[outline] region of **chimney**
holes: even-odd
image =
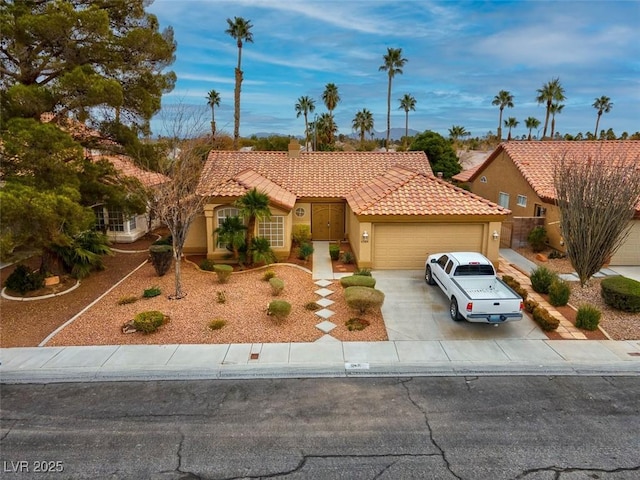
[[[437,172],[437,177],[441,179],[443,178],[443,172]]]
[[[298,158],[300,154],[301,148],[301,147],[297,140],[293,138],[292,137],[288,146],[288,153],[290,158]]]

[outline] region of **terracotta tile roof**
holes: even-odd
[[[395,166],[406,168],[427,175],[432,175],[430,165],[424,152],[316,152],[301,152],[297,158],[290,158],[287,152],[260,152],[212,151],[205,164],[198,189],[198,194],[208,196],[231,195],[234,190],[228,182],[245,170],[251,170],[269,180],[299,198],[343,198],[351,191],[361,186]]]
[[[255,188],[259,191],[267,195],[273,204],[283,208],[287,211],[292,209],[296,201],[296,196],[292,193],[284,189],[277,184],[268,179],[251,169],[247,169],[235,176],[234,181],[241,186],[248,190]]]
[[[554,169],[564,154],[571,159],[593,158],[635,162],[640,167],[640,141],[633,140],[619,141],[515,141],[502,143],[472,175],[469,180],[475,180],[488,165],[503,152],[507,154],[535,192],[543,199],[551,202],[555,200],[554,175]],[[640,200],[636,211],[640,213]]]
[[[398,167],[393,167],[388,171],[348,194],[346,200],[356,215],[408,215],[412,216],[433,215],[507,215],[511,212],[498,205],[431,175],[426,175]]]
[[[108,160],[122,175],[137,178],[145,187],[151,187],[159,185],[169,180],[169,178],[162,174],[155,172],[144,170],[135,165],[132,160],[125,156],[103,155],[99,155],[97,156],[91,156],[94,161],[102,159]]]
[[[483,164],[482,163],[477,165],[469,169],[465,170],[464,170],[456,175],[453,176],[452,179],[459,182],[466,182],[470,181],[471,178],[476,172]]]

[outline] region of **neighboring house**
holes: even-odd
[[[546,229],[550,246],[561,251],[565,250],[559,222],[560,216],[556,201],[554,182],[554,170],[562,155],[578,158],[604,158],[616,156],[622,156],[631,161],[637,162],[640,169],[640,141],[513,141],[500,144],[484,163],[472,170],[463,172],[453,177],[454,180],[468,183],[472,192],[511,210],[514,223],[517,227],[518,221],[538,217]],[[611,260],[611,265],[640,265],[640,201],[631,224],[631,232],[625,242]]]
[[[468,250],[481,252],[494,262],[498,261],[499,243],[497,239],[502,221],[509,215],[508,210],[435,177],[424,152],[300,152],[300,146],[293,141],[288,152],[247,152],[211,151],[204,167],[197,194],[208,197],[202,216],[191,225],[184,252],[205,254],[212,259],[225,258],[229,252],[217,242],[214,232],[224,218],[239,213],[232,203],[254,186],[268,195],[271,201],[272,219],[257,224],[256,235],[267,237],[279,258],[286,258],[290,253],[292,232],[299,225],[308,225],[313,240],[349,241],[359,266],[380,269],[423,269],[426,255],[441,251]]]

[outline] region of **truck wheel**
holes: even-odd
[[[434,282],[432,272],[430,266],[427,266],[426,269],[425,276],[425,280],[427,284],[431,285],[435,285],[435,280]]]
[[[460,321],[465,319],[459,314],[459,313],[457,301],[455,297],[451,297],[450,310],[450,315],[453,321]]]

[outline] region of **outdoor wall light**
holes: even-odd
[[[492,235],[493,240],[497,240],[499,237],[499,232],[498,234],[497,230],[494,230],[494,231]]]
[[[364,243],[368,243],[369,239],[369,235],[367,231],[365,230],[362,234],[362,242]]]

